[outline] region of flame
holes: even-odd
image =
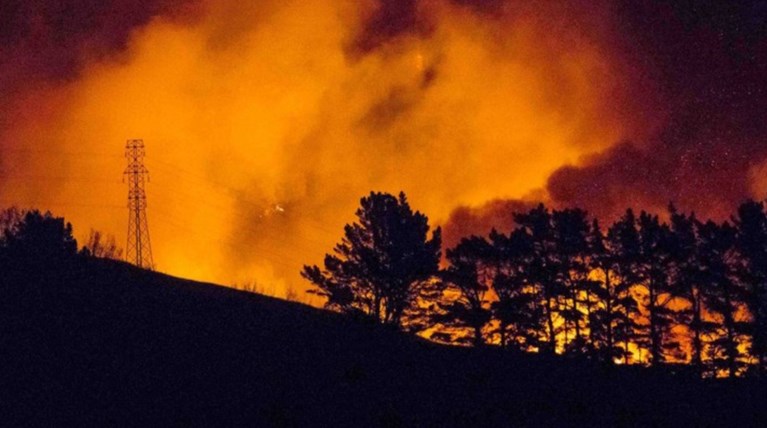
[[[127,230],[126,187],[119,181],[125,162],[121,156],[126,138],[144,138],[147,148],[149,223],[155,261],[159,270],[186,277],[228,283],[270,283],[278,296],[308,286],[297,276],[302,263],[318,263],[341,236],[343,223],[350,222],[360,197],[373,190],[407,193],[413,206],[429,215],[433,224],[444,223],[457,205],[476,206],[500,198],[524,198],[544,186],[551,171],[639,132],[647,112],[630,100],[631,73],[635,71],[607,42],[611,33],[609,8],[601,4],[576,13],[566,3],[547,2],[503,8],[494,15],[445,1],[419,1],[416,12],[428,29],[395,35],[366,51],[355,46],[377,2],[244,1],[203,1],[190,19],[156,18],[134,32],[124,53],[88,60],[82,74],[68,83],[24,91],[13,103],[13,126],[1,133],[5,179],[0,191],[2,203],[49,208],[71,220],[82,238],[91,227],[122,238]]]

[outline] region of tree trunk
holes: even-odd
[[[591,308],[590,291],[586,289],[586,309],[587,321],[589,326],[590,327],[591,317]],[[594,341],[593,328],[590,328],[589,327],[588,339],[588,346],[594,346]]]
[[[737,369],[736,365],[737,347],[735,340],[733,328],[733,324],[731,314],[728,313],[727,319],[725,321],[727,325],[726,332],[727,330],[727,354],[728,376],[732,378],[736,376]]]
[[[612,357],[614,344],[613,341],[612,318],[613,312],[612,304],[614,297],[610,277],[610,268],[604,269],[605,275],[605,284],[608,296],[606,302],[607,321],[606,332],[606,341],[609,363],[614,362]]]
[[[573,321],[575,325],[575,335],[574,340],[577,345],[581,338],[580,328],[580,324],[578,318],[577,295],[577,289],[575,286],[571,286],[571,295],[573,315]]]
[[[499,321],[499,325],[501,337],[501,345],[502,349],[506,349],[507,347],[507,334],[506,330],[507,326],[505,322],[503,320]]]
[[[629,313],[629,308],[624,304],[623,312],[624,324],[623,328],[624,332],[623,343],[624,341],[624,347],[623,351],[624,357],[624,363],[628,365],[629,347],[629,338],[633,332],[631,329],[631,321]],[[627,287],[626,291],[627,295],[626,298],[629,298],[631,293],[631,289]]]
[[[482,335],[482,325],[475,325],[474,328],[474,346],[477,347],[481,347],[484,345],[484,341]]]
[[[692,363],[695,369],[698,373],[698,375],[702,375],[703,370],[702,359],[702,350],[701,329],[702,325],[701,312],[701,301],[700,290],[693,289],[692,295],[693,311],[693,317],[692,326],[694,335],[693,338],[693,350]]]
[[[556,344],[555,331],[554,327],[553,318],[552,307],[550,298],[546,295],[546,303],[547,321],[549,340],[549,352],[555,355],[556,351]]]
[[[654,366],[661,362],[660,344],[658,339],[657,328],[657,310],[655,306],[656,302],[656,293],[654,280],[651,278],[649,282],[649,306],[648,306],[650,329],[650,343],[651,365]]]
[[[765,284],[758,284],[754,294],[756,304],[754,305],[755,319],[755,327],[754,325],[755,337],[752,339],[759,344],[756,354],[760,376],[765,377],[767,374],[767,349],[767,341],[765,328],[767,328],[764,317],[765,318],[763,305],[766,300],[764,294]]]
[[[381,314],[381,297],[379,293],[375,293],[377,294],[374,297],[374,315],[376,319],[376,322],[382,323]]]

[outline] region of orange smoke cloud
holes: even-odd
[[[445,1],[412,2],[406,17],[387,18],[384,2],[242,2],[226,0],[203,2],[188,19],[156,17],[132,33],[125,52],[89,60],[77,78],[63,85],[26,92],[14,102],[14,121],[2,135],[4,175],[0,198],[4,204],[35,205],[65,215],[83,237],[92,227],[122,238],[127,228],[126,189],[120,180],[125,163],[121,156],[126,138],[143,138],[147,146],[149,224],[157,269],[177,275],[227,283],[241,283],[255,279],[277,295],[307,288],[297,273],[303,263],[318,263],[341,235],[343,224],[351,220],[360,196],[372,190],[407,192],[413,206],[428,214],[435,224],[444,223],[457,205],[477,206],[499,198],[523,198],[544,187],[551,172],[629,136],[637,136],[650,119],[642,107],[631,102],[630,74],[634,69],[609,46],[610,18],[608,7],[575,8],[573,3],[546,2],[512,7],[506,3],[489,11]],[[396,19],[400,26],[386,27],[387,19]]]

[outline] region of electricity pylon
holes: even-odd
[[[129,186],[128,199],[129,218],[126,254],[126,261],[146,269],[154,269],[146,210],[147,204],[145,189],[145,183],[149,180],[148,171],[142,162],[145,155],[144,141],[140,139],[132,139],[127,141],[125,155],[128,160],[128,165],[124,172],[124,182],[126,178]]]

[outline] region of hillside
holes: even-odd
[[[5,269],[0,286],[0,385],[3,426],[120,425],[207,426],[390,426],[649,425],[763,425],[767,422],[767,388],[757,381],[704,381],[634,368],[609,369],[586,362],[437,345],[299,304],[140,270],[122,263],[92,259],[78,261],[77,266],[56,272],[20,273]]]

